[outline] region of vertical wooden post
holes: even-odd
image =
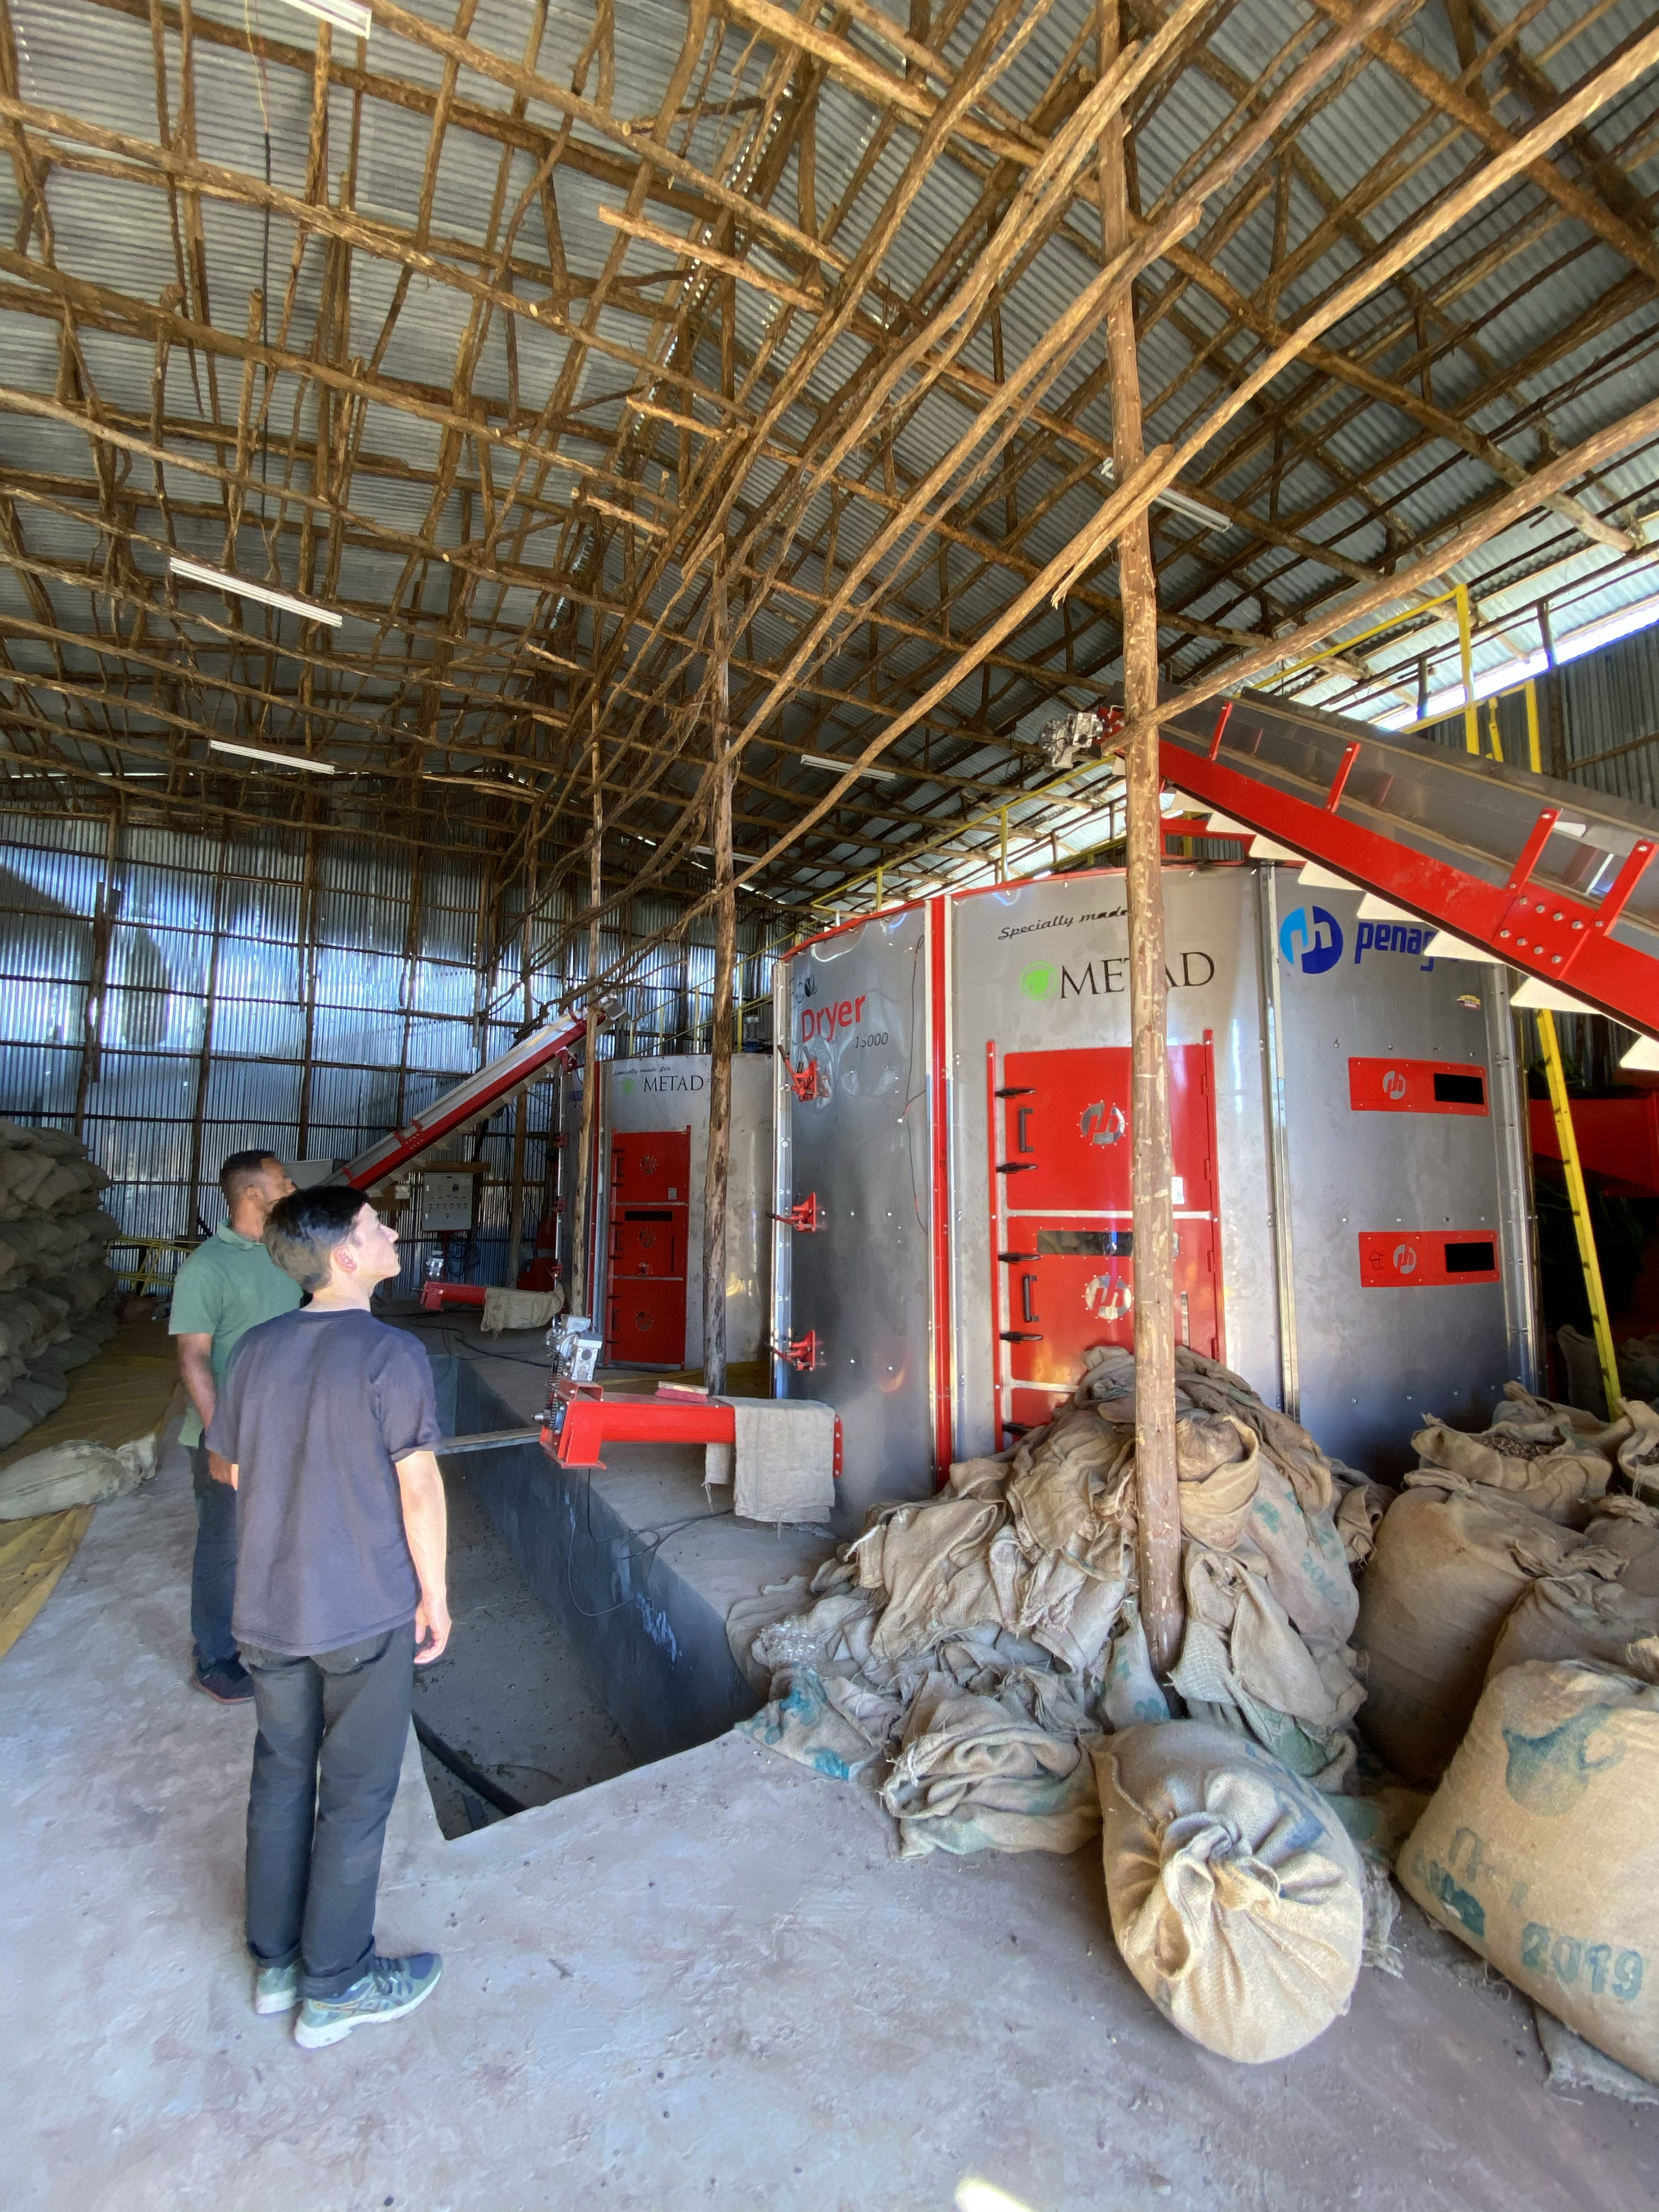
[[[316,921],[318,854],[315,827],[308,819],[305,831],[296,949],[301,964],[303,1007],[301,1081],[296,1113],[296,1160],[307,1158],[313,1091],[317,969],[317,933]]]
[[[1132,1036],[1132,1200],[1134,1255],[1134,1351],[1136,1370],[1136,1475],[1139,1604],[1153,1668],[1164,1676],[1177,1659],[1183,1624],[1179,1498],[1175,1430],[1172,1162],[1167,1054],[1167,1002],[1158,760],[1157,598],[1148,522],[1143,511],[1118,542],[1125,693],[1129,975]],[[1107,309],[1106,337],[1112,401],[1114,480],[1125,484],[1144,454],[1133,298],[1126,292]],[[1104,252],[1115,255],[1129,243],[1125,121],[1120,114],[1109,125],[1102,142],[1101,199]],[[1118,55],[1120,39],[1118,0],[1104,0],[1100,13],[1100,70],[1103,74]]]
[[[583,1086],[573,1223],[573,1247],[571,1254],[570,1309],[579,1314],[586,1311],[592,1285],[590,1255],[594,1239],[592,1218],[592,1152],[599,1078],[597,1050],[599,1014],[594,986],[599,963],[599,907],[602,892],[603,787],[598,723],[598,701],[592,706],[593,732],[591,745],[592,826],[590,854],[590,921],[588,937],[586,1018]]]
[[[121,801],[118,793],[112,799],[107,829],[104,873],[95,899],[89,972],[82,1012],[82,1043],[73,1121],[73,1133],[77,1139],[84,1139],[84,1125],[90,1088],[101,1074],[101,1042],[117,894],[115,882],[121,822]]]
[[[204,1125],[211,1067],[218,967],[222,932],[225,880],[228,854],[229,832],[227,827],[222,833],[212,893],[211,936],[204,1006],[202,1038],[198,1054],[185,1198],[185,1235],[211,1232],[198,1206],[204,1142]]]
[[[516,1285],[520,1267],[529,1103],[527,1090],[520,1089],[515,1100],[509,1193],[508,1232],[504,1279],[508,1288]],[[526,864],[520,955],[523,1022],[528,1026],[532,1017],[531,935],[536,888],[536,851],[532,842]]]
[[[1568,773],[1564,704],[1561,694],[1561,681],[1547,602],[1540,601],[1538,608],[1539,625],[1548,675],[1546,694],[1550,733],[1550,774],[1563,780]]]
[[[709,1118],[703,1208],[702,1361],[705,1387],[711,1395],[725,1392],[726,1376],[726,1233],[733,1036],[732,993],[735,952],[735,902],[732,829],[732,767],[726,755],[729,677],[726,571],[722,550],[716,553],[713,586],[711,744],[716,768],[712,840],[718,896],[714,908],[716,953],[711,1013]]]

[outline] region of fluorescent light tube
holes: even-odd
[[[301,755],[252,746],[210,737],[208,741],[210,750],[313,773],[332,775],[337,772],[333,764]]]
[[[1156,495],[1154,503],[1163,504],[1214,532],[1231,527],[1231,518],[1171,485]],[[1100,474],[1109,484],[1115,484],[1114,464],[1109,459],[1101,465]]]
[[[370,33],[372,17],[369,7],[360,3],[360,0],[287,0],[289,4],[349,33],[366,39]]]
[[[339,611],[246,580],[175,555],[169,559],[169,568],[174,575],[289,612],[304,620],[319,623],[334,629],[342,626],[344,617]]]
[[[878,781],[898,781],[896,773],[872,767],[856,768],[854,764],[846,760],[803,752],[798,756],[803,763],[836,773],[845,773],[850,770],[861,776]]]

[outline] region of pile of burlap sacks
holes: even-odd
[[[744,1732],[825,1775],[866,1783],[896,1822],[902,1851],[1072,1850],[1103,1827],[1108,1891],[1119,1948],[1144,1987],[1182,2032],[1229,2057],[1265,2062],[1299,2048],[1346,2009],[1364,1955],[1386,1964],[1395,1903],[1386,1873],[1389,1805],[1351,1796],[1363,1684],[1350,1644],[1358,1608],[1347,1546],[1369,1543],[1386,1496],[1328,1460],[1305,1431],[1262,1402],[1241,1378],[1201,1355],[1178,1350],[1176,1427],[1187,1625],[1172,1682],[1187,1717],[1176,1717],[1152,1671],[1137,1600],[1133,1363],[1128,1352],[1097,1351],[1073,1402],[1007,1454],[956,1465],[938,1498],[875,1508],[864,1531],[817,1573],[735,1607],[727,1626],[734,1655],[766,1705]]]
[[[118,1233],[118,1224],[96,1202],[109,1178],[87,1156],[83,1144],[64,1131],[27,1127],[0,1118],[0,1449],[10,1445],[64,1401],[67,1372],[91,1358],[117,1326],[104,1305],[116,1279],[104,1261],[107,1246]]]
[[[1632,1399],[1615,1422],[1531,1396],[1513,1383],[1490,1428],[1473,1436],[1431,1419],[1415,1438],[1420,1465],[1381,1518],[1363,1580],[1356,1643],[1365,1656],[1368,1694],[1360,1724],[1374,1750],[1404,1779],[1435,1791],[1398,1856],[1398,1879],[1422,1908],[1499,1969],[1542,2008],[1547,2049],[1553,2020],[1641,2077],[1659,2081],[1659,1511],[1643,1497],[1659,1485],[1659,1414]]]

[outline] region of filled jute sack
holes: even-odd
[[[1251,2064],[1273,2062],[1302,2049],[1347,2009],[1362,1960],[1364,1929],[1364,1875],[1357,1851],[1328,1801],[1245,1736],[1197,1722],[1138,1724],[1103,1741],[1093,1751],[1103,1814],[1105,1878],[1114,1935],[1130,1972],[1169,2020],[1188,2038],[1221,2056]]]
[[[1619,1577],[1628,1589],[1648,1595],[1659,1595],[1659,1510],[1634,1498],[1612,1494],[1603,1500],[1597,1515],[1585,1531],[1585,1544],[1613,1553],[1620,1558]]]
[[[1530,1662],[1509,1668],[1492,1680],[1451,1766],[1399,1856],[1396,1876],[1425,1911],[1480,1954],[1540,2006],[1628,2069],[1659,2081],[1659,1689],[1614,1671],[1574,1662]]]
[[[1510,1612],[1498,1637],[1486,1680],[1510,1667],[1528,1662],[1578,1660],[1609,1666],[1647,1681],[1659,1681],[1659,1595],[1634,1590],[1622,1581],[1571,1573],[1534,1581]]]
[[[92,1441],[67,1441],[32,1453],[0,1469],[0,1521],[18,1520],[104,1501],[135,1489],[155,1473],[157,1438],[153,1433],[113,1449]]]
[[[1531,1512],[1497,1491],[1470,1486],[1441,1490],[1417,1478],[1385,1514],[1376,1531],[1374,1554],[1363,1578],[1355,1644],[1366,1657],[1366,1698],[1358,1717],[1361,1732],[1390,1767],[1407,1783],[1431,1784],[1443,1772],[1474,1711],[1496,1642],[1507,1614],[1535,1577],[1561,1571],[1584,1542],[1583,1536]]]

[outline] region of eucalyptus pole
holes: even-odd
[[[1182,1634],[1181,1534],[1175,1413],[1172,1163],[1167,1049],[1167,998],[1158,726],[1158,607],[1146,508],[1142,504],[1118,539],[1125,692],[1129,988],[1132,1038],[1132,1185],[1136,1389],[1136,1474],[1139,1602],[1152,1663],[1161,1676],[1175,1664]],[[1113,458],[1115,483],[1127,484],[1145,458],[1132,289],[1125,286],[1108,302],[1106,335],[1113,416]],[[1101,199],[1104,249],[1109,258],[1130,244],[1124,119],[1121,110],[1110,118],[1102,140]],[[1120,34],[1118,0],[1103,0],[1100,15],[1100,66],[1103,76],[1116,59]]]
[[[713,801],[712,842],[718,895],[714,906],[716,953],[710,1029],[710,1103],[703,1216],[703,1365],[705,1387],[711,1395],[725,1391],[726,1375],[726,1223],[731,1121],[735,920],[732,818],[733,768],[728,744],[729,663],[726,574],[723,552],[717,552],[712,589],[711,748],[717,768]]]

